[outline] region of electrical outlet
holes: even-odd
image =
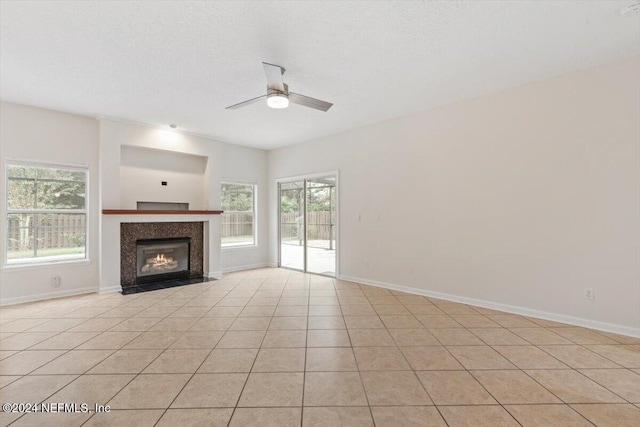
[[[414,266],[412,265],[411,264],[408,268],[408,273],[409,275],[413,275],[414,273]]]
[[[364,266],[367,268],[371,267],[370,266],[370,264],[369,260],[365,260],[364,262]]]
[[[590,288],[589,289],[585,289],[584,294],[584,298],[588,300],[593,300],[594,298],[594,290]]]
[[[51,285],[56,288],[60,286],[61,284],[61,280],[60,276],[52,276],[51,279]]]

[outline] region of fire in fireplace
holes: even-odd
[[[149,273],[154,274],[158,274],[167,272],[175,270],[178,268],[178,261],[173,258],[173,257],[165,255],[164,253],[159,253],[154,257],[146,259],[145,265],[141,268],[141,273],[145,274]]]
[[[190,238],[165,238],[163,239],[148,239],[136,241],[136,283],[146,283],[165,280],[188,277],[190,268],[189,264],[190,260]]]

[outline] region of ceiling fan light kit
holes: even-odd
[[[267,104],[270,108],[277,109],[284,109],[288,107],[290,102],[296,104],[326,112],[333,104],[325,101],[298,94],[289,92],[288,85],[284,83],[282,77],[286,70],[280,66],[262,62],[267,79],[267,94],[238,103],[228,107],[225,109],[237,109],[254,103],[266,97]]]
[[[267,104],[270,108],[277,109],[283,109],[289,107],[289,100],[288,85],[284,84],[284,91],[273,89],[267,87]]]

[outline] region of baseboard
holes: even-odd
[[[66,297],[76,295],[99,292],[96,287],[84,287],[74,289],[57,291],[11,298],[0,299],[0,306],[11,305],[52,299]]]
[[[245,265],[227,268],[223,268],[222,271],[223,274],[234,272],[248,270],[261,268],[270,267],[269,263],[259,263],[257,264]]]
[[[223,275],[222,271],[217,271],[213,272],[206,272],[204,273],[204,277],[206,277],[210,279],[220,279],[224,276]]]
[[[337,279],[353,282],[399,291],[461,303],[530,317],[558,322],[633,337],[640,338],[640,328],[636,328],[565,315],[517,306],[470,298],[455,295],[377,281],[343,275],[339,275]]]
[[[98,293],[102,294],[106,293],[117,292],[121,292],[122,290],[122,286],[120,285],[113,285],[108,287],[100,288],[98,291]]]

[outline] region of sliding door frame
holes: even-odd
[[[275,178],[277,198],[277,234],[278,256],[277,264],[279,268],[285,268],[296,271],[301,271],[308,274],[307,267],[307,180],[328,177],[335,177],[335,198],[336,202],[335,211],[336,222],[335,227],[335,272],[334,276],[325,275],[320,273],[308,273],[337,278],[339,274],[340,228],[340,215],[339,210],[340,208],[339,171],[337,170],[326,172],[279,178]],[[304,221],[303,270],[300,270],[282,266],[281,220],[281,194],[280,187],[282,183],[294,182],[296,181],[303,181],[304,201],[304,210],[303,208]]]

